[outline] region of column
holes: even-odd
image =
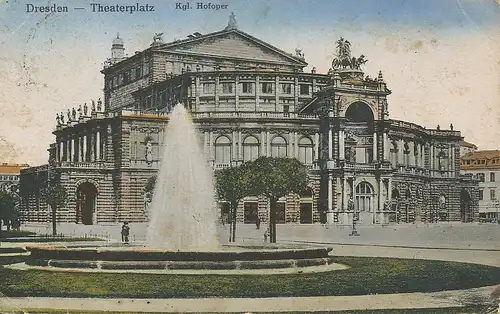
[[[59,141],[55,143],[57,144],[56,148],[56,159],[59,163],[61,160],[61,142]]]
[[[345,176],[343,179],[342,200],[342,209],[344,212],[347,208],[347,183],[348,185],[347,179]]]
[[[204,146],[204,152],[207,157],[209,156],[209,148],[208,144],[209,136],[208,132],[205,129],[204,134],[204,143],[203,148]]]
[[[344,130],[339,130],[339,158],[340,160],[344,160],[345,158],[345,135]]]
[[[70,137],[67,141],[67,146],[66,144],[67,151],[66,149],[67,158],[66,158],[68,162],[71,162],[73,158],[72,155],[72,141]]]
[[[400,164],[404,164],[404,143],[402,139],[401,139],[399,140],[398,141],[398,146],[397,159],[397,163]]]
[[[232,145],[231,155],[231,159],[230,162],[237,160],[237,156],[236,143],[237,139],[236,136],[236,132],[234,129],[232,132],[231,142],[232,141],[231,145]]]
[[[333,136],[331,127],[330,126],[328,133],[328,159],[331,160],[333,159]]]
[[[293,141],[294,137],[294,133],[291,131],[289,131],[288,136],[288,150],[287,157],[293,157],[294,155],[293,146],[294,148]]]
[[[242,149],[243,149],[242,142],[242,132],[240,129],[238,132],[238,160],[243,160],[243,156]]]
[[[455,165],[455,147],[453,144],[451,147],[451,154],[452,170],[452,177],[455,177],[455,170],[456,172]]]
[[[262,156],[266,156],[265,146],[266,140],[265,136],[266,134],[264,130],[261,130],[261,138],[260,142],[261,144],[260,155]]]
[[[87,156],[88,140],[88,136],[86,133],[83,137],[83,161],[88,161]]]
[[[429,147],[430,154],[429,152],[430,158],[429,167],[431,171],[431,176],[433,176],[434,164],[434,148],[433,144],[430,144],[430,149]]]
[[[97,131],[95,135],[96,145],[95,143],[96,149],[96,153],[95,151],[96,156],[96,160],[99,161],[101,160],[101,131]]]
[[[386,161],[389,159],[389,144],[388,135],[385,131],[383,134],[383,160]]]
[[[377,134],[375,131],[373,134],[373,161],[377,161],[378,159],[377,142]]]
[[[270,157],[272,154],[270,150],[271,141],[270,136],[270,131],[267,131],[266,134],[266,156]]]
[[[71,161],[75,162],[78,161],[75,155],[76,142],[76,138],[74,138],[72,139],[71,148]]]
[[[415,143],[413,142],[409,142],[409,147],[410,153],[409,151],[409,156],[410,162],[409,160],[410,166],[415,166],[416,164],[415,153]]]
[[[214,131],[210,130],[209,135],[209,146],[210,160],[213,161],[214,161],[214,153],[213,136],[213,132]]]
[[[388,200],[392,200],[392,178],[389,178],[388,181]]]
[[[332,190],[333,184],[332,179],[332,175],[330,174],[328,178],[328,195],[327,222],[328,224],[332,224],[333,222],[333,194]]]
[[[381,180],[380,176],[377,180],[378,189],[377,198],[377,209],[379,213],[379,221],[381,224],[385,223],[385,219],[383,211],[383,207],[381,195],[383,188],[382,178]]]
[[[294,132],[294,141],[295,145],[294,152],[294,157],[297,158],[299,157],[299,144],[298,146],[299,142],[298,133],[296,132]]]
[[[319,158],[319,133],[317,132],[315,133],[314,146],[315,158],[313,159],[317,161]]]

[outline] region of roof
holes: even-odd
[[[25,164],[15,164],[3,163],[1,164],[0,165],[0,174],[20,174],[20,170],[29,167],[29,165]]]
[[[469,153],[461,157],[463,159],[487,159],[500,158],[500,150],[480,150],[482,151],[477,151]]]
[[[471,152],[461,157],[461,169],[464,170],[492,169],[500,169],[500,150],[485,150],[479,151]]]
[[[254,43],[259,46],[267,49],[281,56],[297,66],[305,67],[309,64],[303,59],[286,52],[274,46],[269,44],[238,29],[226,29],[214,32],[181,40],[177,40],[152,46],[144,50],[139,52],[134,55],[112,65],[100,71],[103,73],[107,72],[111,69],[139,55],[143,52],[152,51],[167,51],[174,52],[173,49],[187,45],[195,44],[203,41],[207,39],[212,39],[216,37],[222,37],[229,34],[236,34]]]
[[[460,144],[461,147],[465,147],[477,149],[477,146],[474,144],[469,142],[463,141],[461,141]]]

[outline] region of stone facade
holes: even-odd
[[[259,156],[294,157],[303,162],[310,170],[310,189],[303,195],[289,195],[280,200],[278,207],[278,222],[283,223],[312,223],[351,224],[357,217],[362,224],[401,222],[474,221],[477,217],[477,183],[469,177],[460,176],[460,131],[429,129],[407,122],[389,119],[388,100],[389,93],[381,73],[377,79],[364,78],[360,66],[364,61],[360,58],[347,69],[335,63],[328,74],[304,73],[303,68],[308,65],[299,49],[293,56],[232,27],[226,27],[223,31],[202,35],[197,33],[184,40],[165,44],[157,34],[151,47],[128,58],[122,58],[121,50],[109,59],[103,72],[105,79],[103,109],[79,110],[77,115],[68,113],[67,121],[59,116],[54,134],[56,139],[49,149],[50,168],[61,173],[60,180],[69,191],[69,203],[58,212],[58,220],[89,224],[114,223],[123,221],[138,222],[147,220],[147,199],[143,190],[147,181],[159,169],[164,128],[168,120],[168,114],[175,104],[181,103],[188,108],[200,132],[200,144],[214,170],[238,165]],[[238,207],[237,218],[239,222],[254,223],[258,216],[263,223],[269,218],[268,200],[256,196],[244,200]],[[44,206],[33,207],[29,200],[37,195],[32,191],[24,191],[24,220],[49,220],[39,214]],[[227,216],[227,205],[221,204],[222,220]],[[113,49],[123,47],[113,42]]]
[[[497,194],[500,190],[500,150],[482,150],[480,151],[473,151],[466,154],[461,157],[461,173],[471,175],[479,182],[478,200],[479,202],[479,221],[486,222],[500,222],[500,200]]]

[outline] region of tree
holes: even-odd
[[[68,195],[66,189],[62,185],[58,184],[54,184],[47,187],[42,190],[42,196],[44,200],[51,208],[52,231],[54,236],[57,234],[56,229],[56,217],[57,209],[61,208],[66,204]]]
[[[15,196],[9,193],[4,191],[0,191],[0,233],[1,235],[2,222],[7,225],[8,230],[10,228],[10,224],[13,219],[17,217],[16,205],[16,201]]]
[[[236,215],[238,203],[245,197],[251,194],[250,185],[251,176],[249,164],[245,163],[237,167],[234,167],[217,170],[215,174],[215,180],[216,178],[215,186],[218,199],[223,200],[228,202],[230,206],[230,233],[229,242],[235,242],[236,228]]]
[[[251,174],[251,190],[249,194],[266,196],[270,202],[270,243],[276,243],[276,221],[277,215],[276,210],[278,199],[285,196],[290,193],[302,193],[307,189],[308,181],[307,169],[299,160],[292,158],[260,157],[254,161],[249,163],[249,171]]]

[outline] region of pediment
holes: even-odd
[[[238,31],[233,31],[229,32],[225,32],[212,36],[203,36],[194,40],[173,45],[166,47],[168,51],[175,52],[190,53],[202,55],[242,59],[293,65],[301,66],[305,66],[306,62],[298,59],[290,54],[284,52],[279,49],[250,36]]]

